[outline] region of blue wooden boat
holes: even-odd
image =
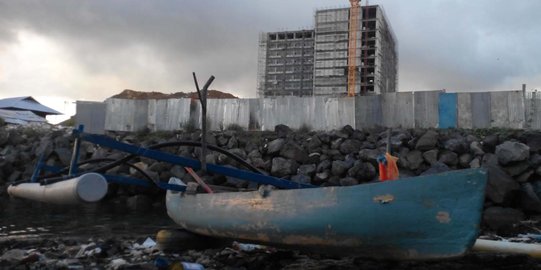
[[[166,203],[169,216],[184,229],[198,234],[274,246],[385,259],[435,259],[461,256],[471,248],[478,235],[487,176],[485,171],[477,168],[439,174],[345,187],[332,187],[280,190],[205,194],[191,194],[169,190],[166,196]]]

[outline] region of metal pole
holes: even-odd
[[[80,140],[78,136],[75,139],[69,170],[68,175],[73,176],[77,173],[78,169],[77,167],[78,159],[80,151]],[[83,132],[84,130],[84,125],[79,125],[78,129],[79,133]]]
[[[386,153],[392,154],[391,153],[391,149],[392,151],[391,144],[391,129],[390,127],[387,131],[387,138]]]
[[[201,119],[202,124],[201,153],[201,159],[200,157],[201,164],[201,168],[204,172],[207,169],[206,162],[207,143],[206,142],[207,128],[206,124],[207,102],[207,96],[208,88],[215,78],[214,76],[211,76],[201,90],[199,87],[195,73],[194,71],[193,73],[194,80],[200,101],[202,109],[202,121]]]

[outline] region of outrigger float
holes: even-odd
[[[202,142],[189,142],[167,143],[149,147],[142,147],[120,142],[106,136],[85,133],[82,127],[73,131],[75,142],[70,168],[57,170],[54,177],[40,178],[40,171],[50,169],[40,159],[31,180],[10,185],[7,190],[11,196],[53,203],[95,202],[103,198],[107,192],[108,183],[114,183],[157,187],[166,190],[166,204],[168,215],[182,228],[195,234],[280,247],[388,259],[435,259],[461,256],[472,248],[478,236],[487,178],[486,172],[480,169],[469,169],[434,175],[416,177],[344,187],[317,187],[267,175],[224,150],[215,146],[207,146],[205,140],[206,91],[214,78],[210,78],[200,92],[194,73],[194,78],[202,105],[203,117],[203,131]],[[194,183],[184,184],[181,179],[171,178],[168,182],[154,181],[105,174],[110,169],[137,156],[148,158],[210,173],[224,175],[260,184],[259,190],[244,192],[214,192],[198,178],[199,183],[210,193],[195,193]],[[225,153],[246,166],[249,171],[212,164],[163,152],[157,149],[173,145],[188,145],[202,147],[203,154],[208,149]],[[80,142],[85,141],[127,153],[126,157],[91,171],[84,171],[78,166],[90,161],[78,162]]]

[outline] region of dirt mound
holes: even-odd
[[[185,92],[178,92],[170,94],[167,94],[159,92],[146,92],[138,91],[127,89],[118,94],[111,97],[111,98],[126,99],[161,99],[184,98],[192,98],[194,99],[199,98],[197,92],[183,93]],[[222,92],[217,90],[209,90],[207,95],[209,99],[237,99],[237,97],[229,93]]]

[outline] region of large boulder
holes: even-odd
[[[511,208],[507,208],[496,206],[486,208],[483,214],[483,221],[486,226],[500,234],[510,234],[515,226],[517,224],[525,218],[524,213],[519,210]]]
[[[438,149],[431,149],[433,150],[429,150],[423,153],[423,157],[426,162],[432,165],[436,163],[438,161],[438,157],[439,151]]]
[[[499,140],[498,135],[496,134],[489,134],[491,135],[487,135],[482,141],[482,144],[484,152],[488,152],[493,153],[497,144],[498,144]]]
[[[268,143],[266,146],[267,151],[266,152],[267,154],[272,155],[279,153],[282,149],[285,143],[285,139],[281,138],[278,138]]]
[[[286,125],[280,124],[275,126],[274,130],[278,137],[283,138],[287,137],[288,134],[292,132],[292,130]]]
[[[438,161],[445,164],[449,166],[456,166],[458,163],[458,157],[456,153],[451,151],[445,150],[440,153],[440,155]]]
[[[444,142],[444,148],[455,153],[460,154],[466,153],[469,149],[467,142],[464,138],[452,138]]]
[[[485,154],[483,147],[481,143],[477,141],[474,141],[470,143],[470,152],[477,156],[481,156]]]
[[[522,143],[513,141],[507,141],[497,146],[496,147],[495,154],[497,155],[499,163],[503,165],[506,165],[512,162],[528,160],[530,153],[530,148],[526,145]]]
[[[299,163],[305,163],[308,159],[308,154],[303,148],[296,144],[292,142],[287,142],[282,148],[279,155],[285,158],[291,159]]]
[[[420,137],[416,144],[415,149],[422,151],[427,151],[432,149],[435,148],[438,142],[438,133],[432,130],[430,130]]]
[[[352,139],[347,139],[342,143],[340,144],[339,149],[341,153],[345,155],[349,154],[354,153],[360,150],[362,144],[360,141]]]
[[[423,175],[432,175],[441,173],[446,172],[451,170],[447,165],[441,162],[437,162],[433,164],[432,165],[428,170],[427,170],[420,174]]]
[[[272,175],[278,177],[283,177],[294,174],[296,173],[298,166],[298,164],[293,160],[289,160],[284,158],[278,157],[272,159],[271,174]]]
[[[497,204],[505,205],[509,203],[513,198],[516,193],[520,188],[520,185],[511,178],[513,177],[510,176],[498,166],[489,165],[485,167],[488,172],[488,181],[486,191],[486,196],[493,202]]]
[[[415,150],[408,152],[406,155],[407,164],[408,164],[410,170],[415,170],[419,168],[419,167],[423,162],[423,154],[421,151],[417,150]]]
[[[541,200],[536,191],[534,187],[531,183],[525,183],[521,185],[520,202],[521,207],[525,212],[529,213],[540,214],[541,212]]]
[[[351,166],[350,162],[348,162],[340,160],[336,160],[332,162],[332,164],[331,171],[332,175],[341,177],[345,176],[349,168],[351,168]]]
[[[520,140],[530,147],[530,151],[535,152],[537,152],[541,150],[541,132],[537,131],[527,131],[522,134],[519,137]]]
[[[315,174],[316,170],[316,164],[307,164],[299,166],[298,170],[298,174],[309,176],[313,176]]]
[[[348,176],[353,177],[359,180],[360,181],[365,182],[373,180],[376,176],[377,174],[376,169],[371,163],[359,161],[354,162],[354,166],[349,169],[347,173]]]

